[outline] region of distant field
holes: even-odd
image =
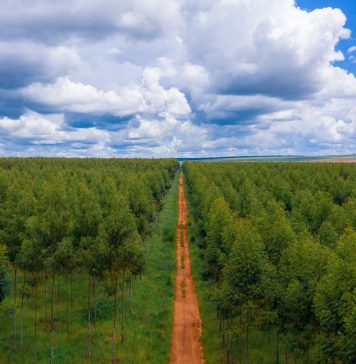
[[[194,161],[217,162],[335,162],[352,163],[356,163],[356,155],[337,155],[335,156],[237,156],[229,157],[195,158],[185,158],[177,159],[180,161]]]

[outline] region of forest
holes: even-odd
[[[173,159],[77,159],[43,158],[0,158],[0,360],[1,364],[24,363],[168,363],[173,321],[177,245],[182,247],[186,244],[175,240],[178,223],[178,162]],[[182,168],[189,212],[187,242],[190,246],[193,276],[202,320],[202,348],[207,364],[256,363],[355,364],[356,357],[356,165],[344,163],[224,162],[190,162],[183,162]]]
[[[323,163],[247,163],[185,162],[183,166],[186,178],[190,207],[198,233],[192,238],[198,247],[199,278],[205,281],[205,300],[199,292],[202,310],[204,347],[208,363],[340,363],[351,364],[356,363],[356,166],[351,164]],[[215,331],[210,321],[215,322],[218,340],[213,351],[211,342]],[[211,320],[204,311],[212,301],[214,315]],[[260,353],[272,348],[273,356],[266,359]],[[261,336],[265,337],[263,343],[258,340]],[[221,355],[214,356],[221,349]]]
[[[132,310],[135,280],[139,280],[145,269],[146,253],[146,240],[151,235],[179,165],[175,159],[156,160],[134,159],[58,159],[36,158],[30,159],[2,158],[0,163],[0,363],[29,362],[70,362],[83,362],[91,357],[93,349],[92,336],[93,327],[104,319],[111,321],[111,327],[106,325],[96,330],[97,342],[111,340],[111,351],[96,362],[118,361],[117,346],[126,339],[125,313]],[[86,348],[82,358],[70,360],[71,352],[66,352],[71,339],[77,353],[84,342]],[[22,351],[24,355],[17,362],[14,355]],[[172,233],[170,239],[174,241],[174,221]]]

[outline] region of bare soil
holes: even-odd
[[[173,332],[170,353],[170,364],[199,364],[204,363],[203,352],[200,340],[202,329],[202,324],[200,316],[198,303],[191,272],[191,268],[189,252],[189,244],[187,227],[188,215],[187,203],[184,191],[183,175],[182,172],[179,179],[178,224],[176,238],[177,249],[176,251],[177,267],[174,310]]]

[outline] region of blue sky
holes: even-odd
[[[356,154],[356,2],[352,0],[182,0],[64,0],[57,2],[46,0],[0,0],[0,156],[167,157],[286,154]]]

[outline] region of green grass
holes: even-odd
[[[145,271],[141,278],[134,281],[132,310],[130,314],[129,297],[129,291],[126,289],[126,334],[124,343],[118,342],[117,347],[119,363],[145,363],[156,364],[168,362],[173,316],[174,288],[174,277],[176,268],[175,251],[175,234],[177,222],[178,174],[168,194],[165,206],[161,212],[159,222],[155,227],[153,234],[146,242],[146,266]],[[60,288],[62,302],[58,303],[56,288],[56,308],[55,363],[89,363],[86,358],[87,342],[87,277],[79,272],[74,278],[73,288],[74,296],[73,309],[70,315],[69,334],[66,333],[66,290],[63,280]],[[23,276],[19,276],[18,280],[17,317],[17,340],[13,339],[12,332],[12,295],[8,296],[4,302],[0,311],[0,364],[29,363],[34,363],[34,311],[32,299],[25,299],[25,308],[23,313],[24,333],[24,343],[20,346],[20,288]],[[92,326],[92,358],[91,363],[109,363],[111,359],[112,314],[113,310],[112,299],[107,297],[102,288],[99,284],[97,296],[97,321]],[[41,297],[38,308],[38,350],[37,363],[49,363],[50,357],[50,329],[44,325],[44,303]],[[119,305],[118,312],[118,336],[120,337],[121,309]]]

